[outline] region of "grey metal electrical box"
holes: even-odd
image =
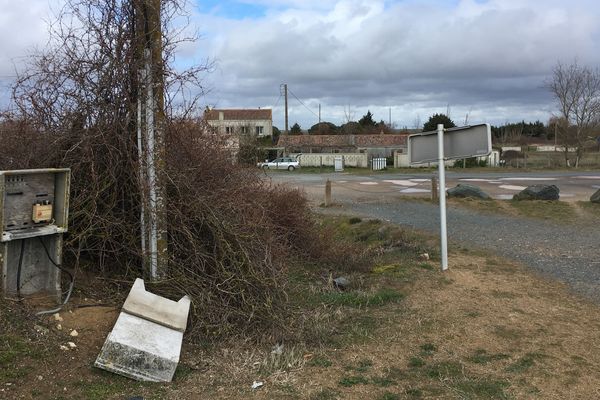
[[[67,232],[68,226],[69,193],[70,187],[70,169],[40,169],[29,170],[0,171],[0,263],[2,274],[2,289],[5,297],[16,297],[44,293],[54,296],[60,301],[61,294],[60,271],[54,264],[62,265],[62,253],[63,233]]]

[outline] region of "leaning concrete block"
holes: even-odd
[[[137,279],[133,286],[113,329],[108,336],[94,366],[137,380],[159,382],[170,382],[178,365],[183,336],[186,327],[190,304],[190,299],[186,296],[176,302],[145,291],[143,280]]]

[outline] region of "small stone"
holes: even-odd
[[[42,381],[43,380],[43,376],[39,375],[38,375],[37,379],[40,381]]]
[[[62,330],[62,325],[60,324],[58,324],[56,328],[58,329],[56,330]]]
[[[419,260],[424,261],[429,261],[430,259],[430,257],[428,253],[423,253],[419,255]]]
[[[72,330],[70,333],[70,336],[73,337],[77,337],[79,335],[77,331],[76,330]]]
[[[53,314],[55,320],[61,322],[63,321],[63,319],[60,315],[59,313],[54,313],[56,314]]]
[[[75,343],[73,342],[68,342],[67,345],[72,349],[73,349],[77,347]]]
[[[62,345],[60,345],[60,349],[64,351],[68,351],[70,349],[66,346]]]

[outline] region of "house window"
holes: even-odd
[[[250,131],[248,126],[241,126],[240,129],[241,129],[241,133],[244,134],[248,134],[249,132]]]
[[[233,132],[233,127],[229,126],[226,126],[225,129],[226,134],[233,134],[234,130]]]
[[[263,133],[263,126],[257,126],[255,127],[256,131],[257,136],[258,135],[262,135]]]

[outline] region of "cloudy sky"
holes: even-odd
[[[554,108],[553,100],[543,86],[557,61],[569,63],[576,59],[582,64],[600,66],[600,3],[594,0],[321,0],[188,0],[192,26],[201,36],[201,40],[182,49],[178,62],[183,65],[208,59],[215,61],[215,69],[203,79],[209,91],[203,103],[217,107],[269,107],[274,109],[274,124],[283,128],[283,100],[280,96],[280,84],[287,83],[290,90],[290,125],[297,121],[305,129],[317,122],[319,103],[322,109],[322,119],[340,124],[350,117],[356,121],[370,109],[377,120],[388,121],[390,110],[392,122],[398,126],[414,127],[419,119],[421,124],[433,113],[450,111],[451,116],[460,126],[468,113],[469,123],[486,122],[498,124],[508,121],[535,120],[547,121]],[[20,57],[33,45],[44,45],[45,22],[50,16],[49,6],[59,0],[0,0],[0,96],[5,95],[7,83]]]

